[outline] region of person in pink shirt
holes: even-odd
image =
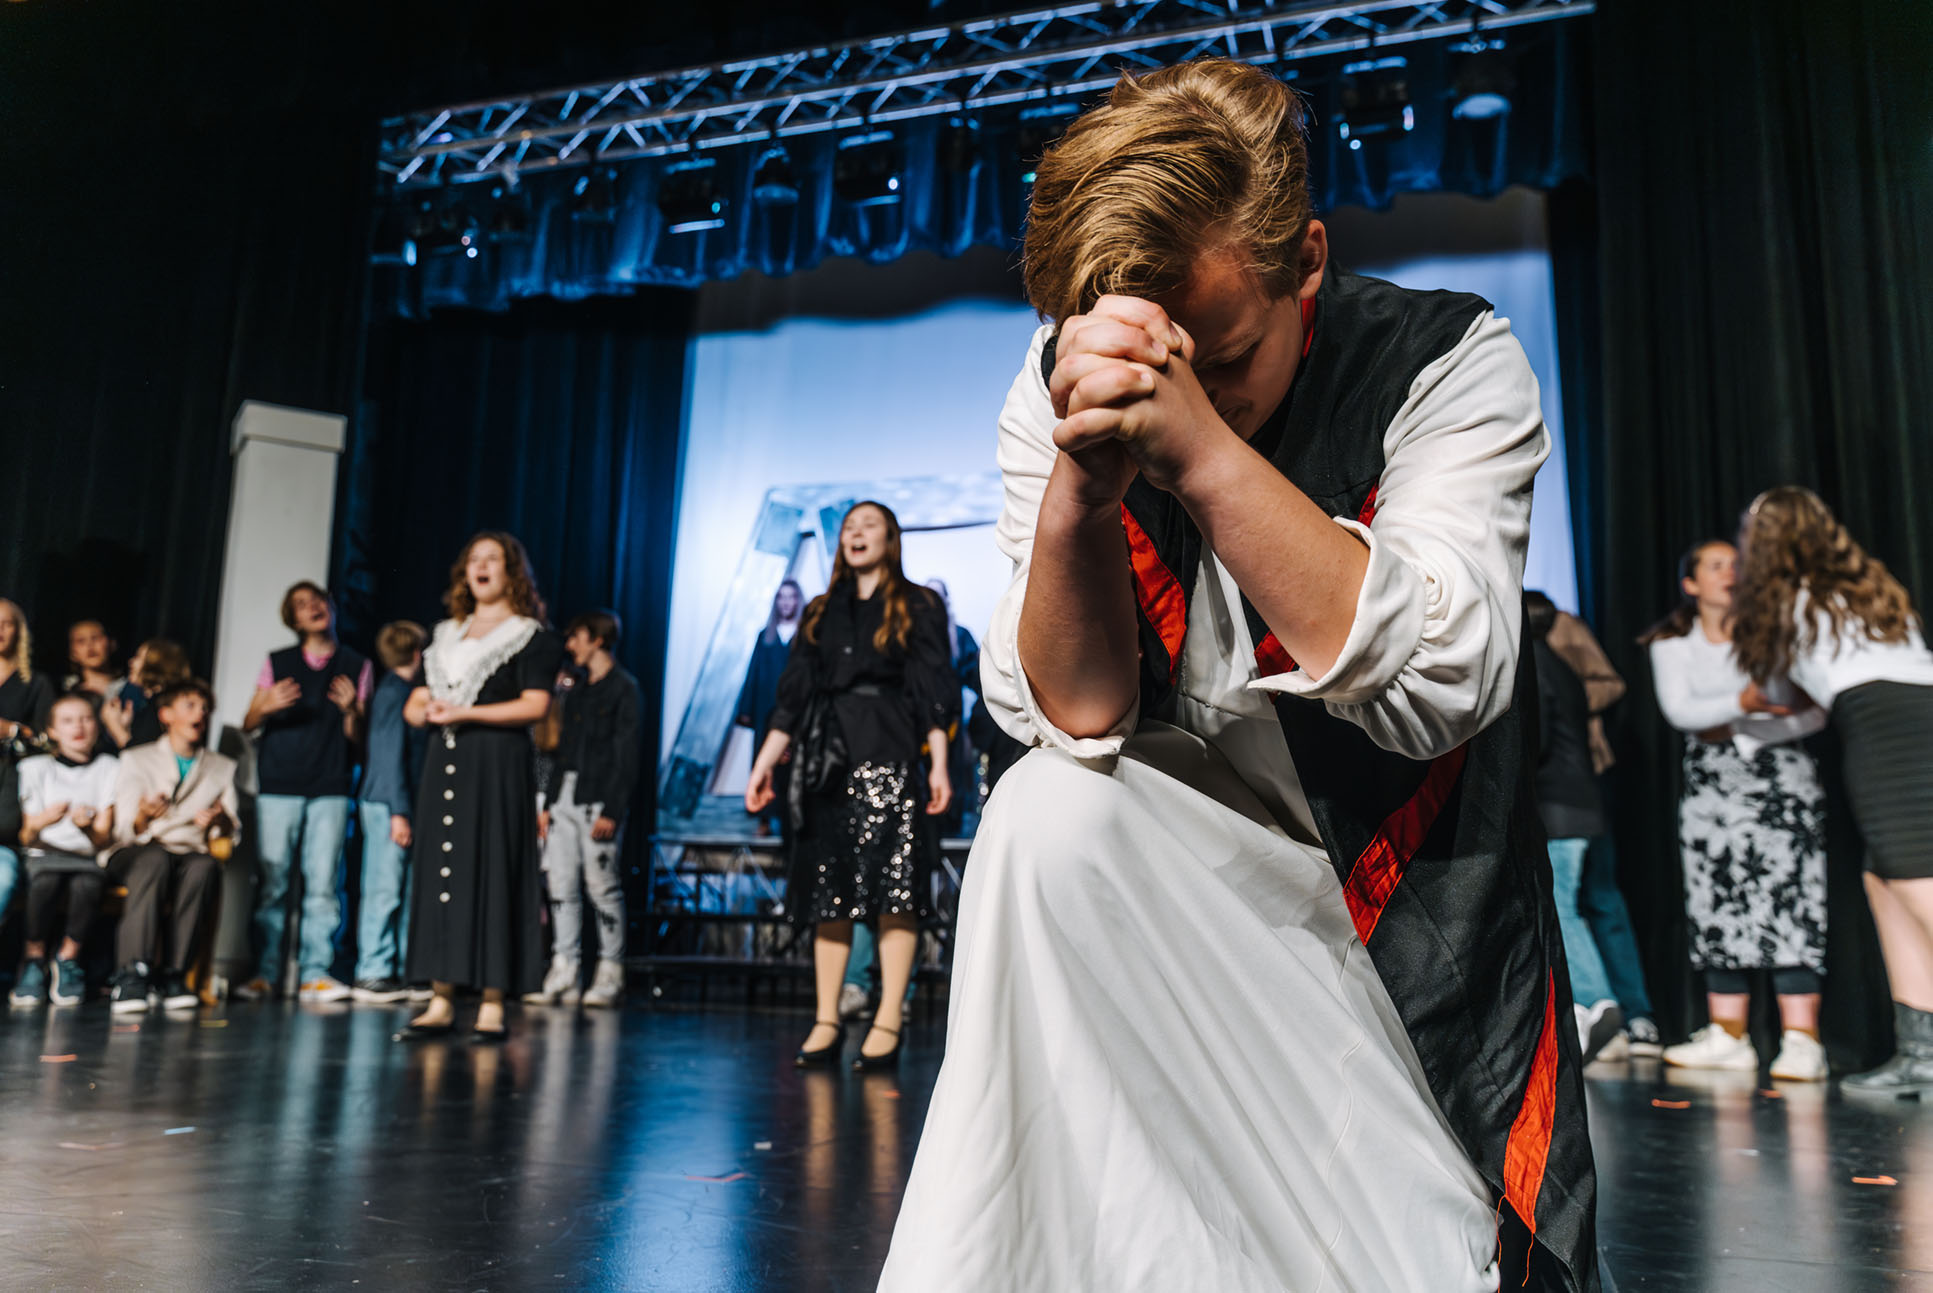
[[[374,679],[371,662],[335,639],[335,606],[325,589],[307,580],[291,585],[282,602],[281,619],[300,641],[267,657],[243,725],[257,742],[259,860],[262,865],[253,922],[259,957],[257,974],[236,993],[250,1000],[274,996],[281,977],[291,871],[300,858],[303,892],[299,927],[299,996],[312,1002],[349,1000],[353,990],[331,974],[342,917],[341,884],[343,846],[354,801],[354,778]]]

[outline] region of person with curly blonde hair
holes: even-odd
[[[452,617],[436,625],[423,658],[423,682],[408,695],[403,718],[412,727],[433,729],[418,785],[411,835],[417,859],[407,940],[407,980],[432,984],[432,1000],[396,1038],[410,1040],[447,1035],[454,1030],[457,988],[480,988],[483,996],[471,1032],[477,1041],[494,1042],[506,1038],[505,1000],[538,990],[547,964],[532,726],[547,717],[564,646],[544,623],[545,611],[524,546],[507,532],[485,531],[472,538],[453,565],[445,603]]]
[[[1126,74],[1039,161],[1023,251],[1026,292],[1042,318],[998,419],[1005,506],[995,536],[1014,571],[982,645],[983,698],[1000,727],[1033,750],[1008,770],[981,817],[960,901],[946,1050],[880,1287],[886,1291],[1217,1289],[1595,1289],[1594,1179],[1575,1020],[1543,831],[1529,777],[1536,697],[1521,589],[1534,476],[1550,450],[1534,375],[1506,320],[1475,295],[1410,290],[1338,268],[1311,203],[1304,104],[1271,72],[1222,58]]]
[[[1749,508],[1740,526],[1741,565],[1732,634],[1738,666],[1760,687],[1785,677],[1828,713],[1843,742],[1846,791],[1867,849],[1865,885],[1880,938],[1894,1004],[1898,1049],[1883,1066],[1843,1081],[1846,1091],[1901,1095],[1933,1093],[1933,735],[1933,659],[1909,595],[1882,562],[1868,554],[1817,495],[1798,486],[1766,490]]]

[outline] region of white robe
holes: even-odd
[[[1106,739],[1075,741],[1046,722],[1018,665],[1017,628],[1039,499],[1054,456],[1037,340],[1001,419],[1001,461],[1009,499],[1000,539],[1017,568],[982,655],[986,697],[1005,729],[1037,748],[1006,775],[984,814],[961,894],[947,1049],[880,1287],[886,1293],[1244,1290],[1496,1290],[1497,1225],[1489,1192],[1438,1111],[1406,1033],[1356,933],[1273,713],[1271,691],[1317,695],[1390,747],[1424,758],[1459,743],[1494,716],[1496,684],[1514,673],[1520,576],[1532,478],[1547,449],[1532,377],[1505,325],[1484,315],[1457,349],[1421,374],[1389,439],[1374,529],[1345,521],[1371,548],[1371,566],[1342,658],[1320,682],[1299,673],[1259,679],[1236,585],[1212,553],[1203,553],[1172,711],[1128,718]]]

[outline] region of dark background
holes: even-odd
[[[469,530],[504,525],[528,540],[555,610],[614,604],[630,625],[624,656],[655,706],[667,597],[689,292],[401,320],[370,308],[376,124],[383,112],[717,57],[921,20],[926,4],[683,7],[342,2],[325,6],[29,1],[0,6],[0,587],[40,629],[43,668],[59,668],[66,622],[98,615],[123,642],[172,635],[204,669],[212,651],[228,487],[227,427],[242,398],[351,413],[334,576],[352,640],[394,615],[433,619],[447,564]],[[1681,881],[1674,833],[1678,741],[1658,720],[1635,635],[1670,604],[1673,560],[1695,538],[1732,531],[1739,508],[1764,486],[1789,480],[1816,487],[1926,605],[1933,546],[1925,499],[1933,467],[1933,77],[1933,6],[1902,0],[1682,4],[1601,0],[1598,16],[1568,27],[1579,47],[1542,128],[1575,130],[1586,146],[1548,174],[1582,607],[1633,689],[1613,718],[1624,875],[1667,1030],[1698,1022],[1696,988],[1685,971]],[[1864,1063],[1890,1042],[1879,968],[1858,886],[1858,844],[1837,815],[1826,1029],[1838,1063]],[[1453,157],[1424,182],[1487,192],[1494,173]],[[1382,201],[1377,176],[1344,176],[1318,154],[1318,182]]]

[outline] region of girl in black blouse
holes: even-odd
[[[917,824],[922,739],[927,747],[925,813],[943,815],[953,795],[947,769],[947,729],[958,716],[959,693],[952,669],[945,608],[932,593],[907,581],[901,568],[900,527],[892,512],[881,504],[862,501],[846,514],[829,590],[808,607],[779,684],[778,701],[746,791],[746,810],[757,815],[774,801],[773,771],[797,739],[788,809],[789,907],[795,921],[814,924],[816,1022],[796,1060],[802,1067],[834,1063],[845,1041],[836,1006],[856,920],[878,921],[882,1001],[853,1068],[879,1068],[898,1058],[903,1002],[917,942],[917,924],[926,889],[927,862]]]

